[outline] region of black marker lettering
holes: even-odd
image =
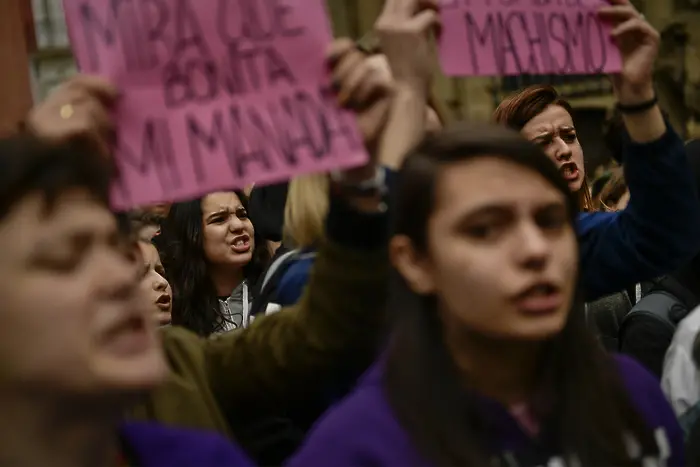
[[[573,24],[568,24],[566,29],[568,33],[567,48],[567,61],[570,62],[572,73],[579,73],[588,69],[587,63],[589,62],[590,52],[588,46],[588,34],[586,30],[586,23],[584,15],[581,12],[577,13]],[[576,69],[575,55],[583,56],[584,66],[583,70]],[[568,23],[568,19],[564,17],[565,23]],[[578,50],[580,46],[583,50]]]
[[[110,47],[120,46],[127,71],[138,71],[143,60],[138,43],[138,34],[134,34],[130,26],[136,23],[136,16],[133,5],[130,0],[111,0],[105,19],[101,20],[93,7],[88,3],[82,3],[79,8],[80,23],[87,50],[88,60],[87,69],[92,72],[100,71],[101,67],[98,44]]]
[[[223,80],[223,84],[229,95],[234,96],[238,94],[244,94],[250,91],[245,78],[245,68],[242,62],[239,42],[229,42],[227,48],[227,54],[225,58],[225,64],[227,72]]]
[[[533,14],[534,22],[534,26],[535,38],[529,35],[529,42],[534,53],[535,45],[540,44],[540,56],[543,68],[542,72],[553,73],[556,66],[549,45],[549,35],[545,33],[543,35],[541,32],[547,31],[547,26],[544,13],[538,12]]]
[[[173,55],[173,60],[175,60],[191,48],[195,48],[194,53],[202,57],[210,57],[211,54],[203,38],[203,31],[196,15],[189,4],[189,0],[177,0],[178,4],[174,20],[175,24],[175,45]]]
[[[190,91],[190,98],[195,101],[201,103],[206,103],[214,99],[218,93],[217,84],[217,69],[215,64],[211,61],[207,61],[200,59],[190,59],[185,63],[184,67],[189,85]]]
[[[217,25],[217,31],[222,41],[226,43],[244,41],[255,43],[272,40],[278,37],[298,37],[304,33],[304,28],[300,26],[292,26],[288,23],[293,9],[288,5],[280,4],[280,0],[239,0],[235,2],[228,0],[219,0],[217,7],[218,16]]]
[[[272,39],[277,25],[275,23],[275,2],[269,0],[264,2],[257,0],[252,1],[240,0],[239,3],[241,9],[242,31],[244,37],[250,40],[258,42]]]
[[[118,160],[122,167],[128,166],[135,170],[141,175],[146,175],[152,173],[156,174],[163,193],[167,194],[181,186],[181,179],[174,158],[174,150],[168,121],[164,119],[150,119],[144,122],[143,128],[140,152],[136,152],[122,143],[118,148],[120,156]]]
[[[267,79],[268,85],[272,87],[280,80],[285,82],[290,85],[295,85],[297,82],[288,64],[283,56],[272,46],[264,48],[264,53]]]
[[[143,4],[142,14],[143,18],[147,41],[141,45],[148,50],[149,56],[148,55],[150,68],[157,68],[162,62],[159,56],[168,57],[172,54],[170,46],[174,41],[172,37],[168,35],[167,27],[170,23],[172,16],[167,4],[164,0],[141,0]],[[161,54],[158,53],[158,46],[160,46]]]
[[[554,74],[603,73],[607,60],[607,43],[603,26],[594,12],[556,10],[552,11],[508,11],[503,10],[486,12],[480,21],[469,11],[464,12],[465,37],[469,63],[474,74],[481,74],[479,60],[481,56],[493,55],[497,74],[535,74],[550,73]],[[530,0],[534,6],[549,6],[550,0]],[[560,0],[573,8],[580,4],[580,0]],[[500,0],[501,6],[514,4],[516,0]],[[457,0],[451,4],[456,5]]]
[[[204,157],[202,153],[202,146],[210,153],[223,152],[229,155],[234,149],[232,137],[224,131],[224,124],[222,112],[218,110],[213,110],[211,118],[211,129],[207,131],[200,122],[196,120],[194,116],[190,114],[185,114],[186,133],[193,165],[195,177],[198,183],[202,184],[206,181],[205,164]]]
[[[466,32],[472,69],[476,75],[479,73],[479,61],[480,49],[483,48],[490,42],[495,50],[499,47],[496,31],[496,27],[492,15],[488,13],[483,29],[480,29],[478,24],[471,12],[465,12],[465,16]],[[496,55],[498,68],[501,73],[503,69],[503,59],[498,55]]]
[[[228,157],[229,163],[236,176],[240,179],[244,179],[247,174],[246,172],[249,164],[254,163],[258,164],[267,171],[271,171],[273,167],[270,154],[266,146],[274,143],[274,139],[270,141],[271,134],[266,134],[266,126],[257,108],[252,107],[248,107],[245,112],[247,119],[241,119],[241,110],[235,107],[231,109],[232,122],[236,124],[234,131],[238,136],[237,141],[240,143],[247,142],[247,148],[243,149],[243,144],[236,144],[234,152],[234,158]]]
[[[586,16],[587,30],[587,35],[586,44],[589,45],[585,49],[589,58],[587,65],[587,71],[595,73],[603,73],[607,59],[607,51],[606,44],[607,36],[603,30],[603,26],[597,18],[594,13],[590,13]],[[594,63],[593,50],[595,41],[600,48],[600,63]],[[598,35],[594,41],[594,34]],[[593,34],[592,33],[591,29],[594,28]]]
[[[565,56],[565,62],[561,65],[553,56],[552,59],[554,73],[565,73],[570,66],[569,61],[570,57],[567,52],[568,47],[567,43],[568,37],[567,25],[563,16],[556,14],[549,15],[548,23],[549,37],[555,42],[561,46]],[[559,29],[560,35],[557,34],[557,29]],[[558,24],[560,28],[556,28]]]
[[[208,47],[203,37],[203,32],[197,17],[192,10],[188,0],[177,0],[178,5],[174,19],[175,27],[175,42],[173,55],[164,68],[163,85],[164,91],[164,102],[168,108],[177,108],[194,100],[199,102],[212,100],[218,96],[218,71]]]
[[[292,7],[288,5],[280,5],[278,0],[274,0],[275,8],[275,22],[278,28],[278,30],[281,36],[287,38],[300,36],[305,32],[305,28],[302,26],[292,26],[287,23],[291,12],[293,11]]]
[[[502,45],[500,52],[503,58],[502,62],[503,68],[499,68],[499,73],[504,74],[507,66],[507,56],[511,54],[516,71],[516,74],[523,74],[525,71],[522,66],[518,52],[518,48],[512,35],[511,20],[514,16],[520,16],[520,13],[510,13],[504,22],[503,18],[501,14],[498,15],[498,19],[499,29],[503,38]]]

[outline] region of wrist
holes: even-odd
[[[395,81],[394,99],[398,98],[401,99],[420,99],[427,100],[430,86],[425,81],[418,79],[413,79],[410,78],[406,79],[399,79]]]
[[[624,85],[620,86],[620,89],[616,90],[616,98],[620,105],[627,106],[633,106],[653,100],[657,96],[652,82],[646,84],[641,86],[634,86]]]
[[[364,166],[349,169],[337,172],[331,178],[331,183],[340,185],[341,179],[343,184],[360,184],[375,177],[377,172],[377,166],[372,163]]]
[[[347,174],[339,172],[331,172],[330,177],[332,195],[343,199],[350,205],[357,210],[363,212],[381,212],[386,209],[385,201],[385,197],[387,193],[386,180],[386,171],[380,167],[374,167],[372,175],[361,180],[357,179],[348,179]]]

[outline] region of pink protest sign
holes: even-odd
[[[254,182],[263,184],[284,180],[297,174],[359,165],[368,159],[352,113],[339,109],[332,91],[324,53],[333,38],[322,0],[85,0],[63,0],[72,44],[81,72],[109,77],[124,93],[115,111],[118,132],[116,158],[120,176],[113,189],[113,205],[120,210],[138,205],[187,199],[215,190],[239,188]]]
[[[441,18],[443,29],[439,47],[441,65],[446,74],[452,76],[496,76],[526,74],[587,74],[614,73],[621,71],[621,59],[619,51],[610,37],[610,27],[600,21],[596,13],[598,8],[608,3],[604,0],[441,0]]]

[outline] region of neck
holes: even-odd
[[[70,401],[35,397],[25,395],[0,393],[0,466],[27,467],[42,466],[63,467],[111,467],[116,465],[119,451],[119,442],[117,430],[121,414],[121,405],[108,403],[103,400],[93,403],[87,402],[83,399]],[[104,407],[110,407],[107,412]]]
[[[230,266],[225,268],[210,267],[210,276],[214,285],[218,297],[228,296],[232,293],[234,289],[242,283],[244,279],[243,268],[232,269]]]
[[[478,392],[507,406],[530,401],[537,383],[538,367],[543,343],[492,339],[472,332],[456,331],[457,326],[450,326],[445,331],[447,348],[458,370],[466,382]]]

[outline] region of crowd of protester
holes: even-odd
[[[615,119],[602,136],[617,161],[597,182],[587,175],[571,106],[552,86],[531,86],[501,101],[490,123],[451,122],[431,93],[435,64],[432,37],[439,29],[438,1],[387,0],[370,36],[359,42],[337,38],[328,49],[328,63],[340,104],[354,111],[370,161],[362,167],[300,176],[281,184],[210,193],[197,199],[113,213],[109,208],[114,124],[110,116],[121,91],[102,78],[77,74],[34,108],[17,134],[0,140],[0,377],[0,465],[75,467],[124,466],[384,466],[700,466],[700,255],[700,142],[682,140],[659,109],[652,79],[660,37],[627,0],[612,0],[598,11],[621,50],[623,71],[611,77],[617,103]]]

